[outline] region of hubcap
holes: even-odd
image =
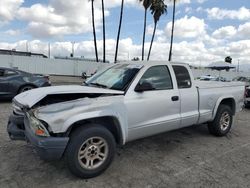
[[[108,153],[108,145],[106,141],[103,138],[99,137],[92,137],[85,141],[81,146],[78,153],[78,159],[81,166],[86,169],[91,170],[98,168],[101,164],[102,165],[107,157]]]
[[[220,126],[222,131],[224,131],[229,127],[230,123],[230,116],[228,112],[224,112],[221,117],[220,122]]]

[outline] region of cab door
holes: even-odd
[[[153,66],[149,68],[145,71],[137,82],[132,86],[130,91],[126,94],[125,99],[125,104],[127,108],[128,124],[128,141],[152,135],[166,131],[179,128],[180,120],[180,102],[178,89],[174,87],[171,76],[170,71],[167,65],[159,65],[157,66]],[[145,83],[150,84],[153,88],[149,88],[144,91],[135,91],[136,85]]]
[[[181,121],[180,126],[183,127],[189,126],[197,123],[198,122],[199,114],[199,109],[198,94],[197,89],[193,83],[192,82],[193,78],[189,75],[193,75],[185,65],[173,65],[173,67],[175,74],[179,91],[180,99],[181,111],[180,113],[181,117]]]

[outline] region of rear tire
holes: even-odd
[[[227,134],[230,130],[232,125],[233,119],[233,114],[232,110],[229,106],[225,105],[221,104],[223,105],[220,105],[217,111],[217,113],[214,120],[213,121],[208,123],[208,129],[211,134],[217,136],[223,136],[227,135]]]
[[[71,134],[69,143],[65,153],[66,160],[69,170],[76,176],[82,178],[92,178],[97,176],[104,172],[109,166],[113,160],[115,154],[116,146],[115,140],[111,132],[104,127],[100,125],[94,124],[89,124],[82,127],[78,128]]]

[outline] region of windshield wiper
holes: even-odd
[[[98,83],[89,83],[92,85],[104,88],[108,88],[108,86]]]

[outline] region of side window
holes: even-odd
[[[191,79],[188,71],[186,68],[187,67],[175,65],[173,67],[176,77],[178,86],[179,89],[186,88],[190,88],[192,85]]]
[[[14,75],[18,74],[17,73],[13,71],[9,70],[6,70],[4,76],[7,77]]]
[[[173,89],[173,86],[171,76],[169,70],[167,66],[155,66],[150,68],[149,68],[144,74],[140,80],[139,83],[147,82],[151,84],[153,86],[154,90],[162,90]]]

